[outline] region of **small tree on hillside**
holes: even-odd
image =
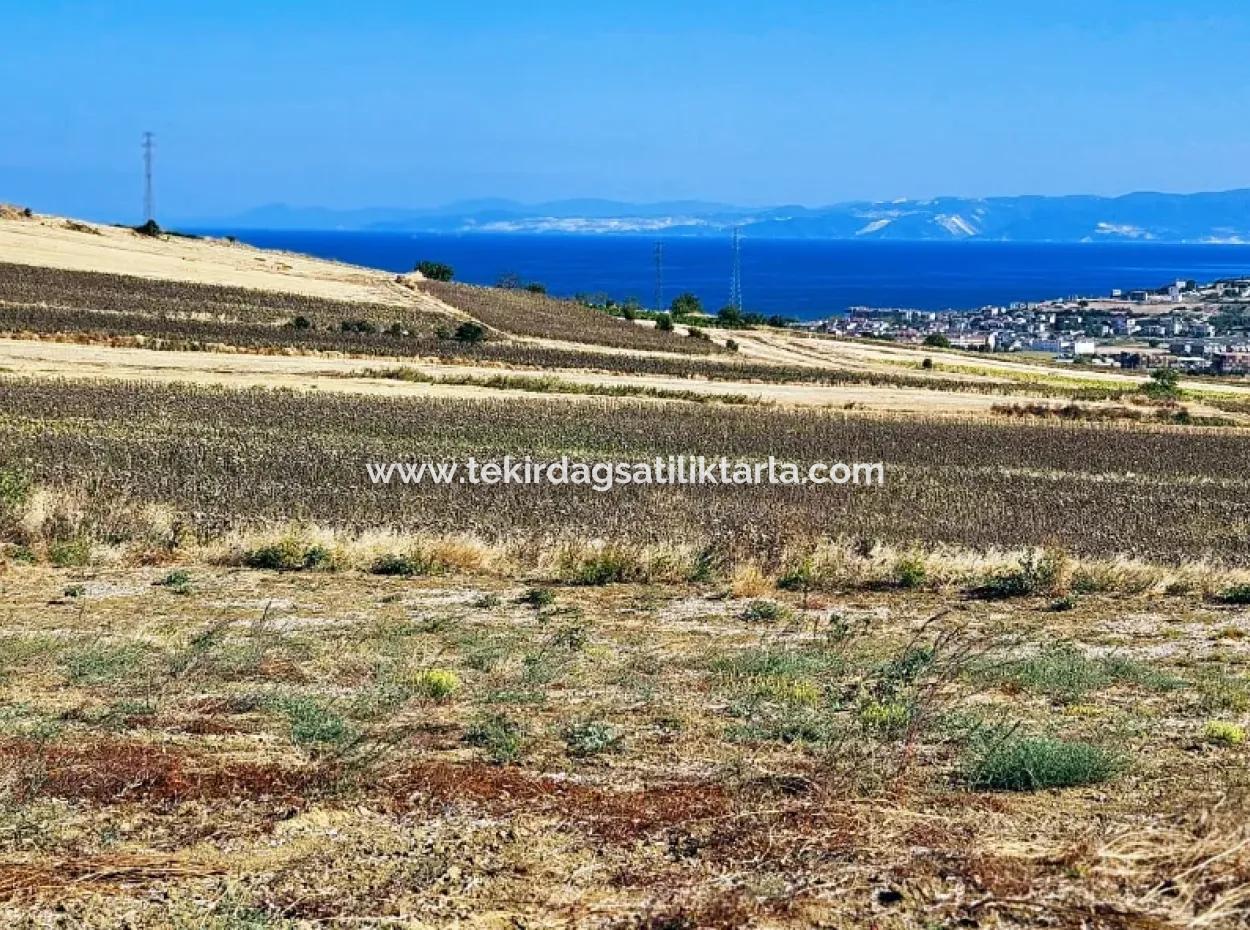
[[[931,347],[944,348],[950,348],[952,344],[946,335],[938,333],[934,333],[925,337],[924,341],[924,345]]]
[[[691,314],[702,313],[703,308],[699,299],[696,295],[690,292],[683,292],[673,299],[670,305],[670,311],[673,316],[679,316]]]
[[[415,270],[424,277],[430,280],[445,282],[453,280],[454,270],[450,265],[440,262],[423,260],[416,263]]]
[[[477,344],[485,340],[486,336],[486,331],[484,327],[477,323],[472,321],[465,321],[458,326],[454,333],[454,339],[463,344],[470,345]]]
[[[672,317],[666,313],[661,313],[656,316],[656,330],[667,332],[673,331],[674,326]]]

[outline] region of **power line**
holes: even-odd
[[[663,242],[657,241],[654,246],[653,257],[654,261],[655,275],[654,307],[656,311],[660,311],[664,309],[663,296]]]
[[[154,133],[150,132],[144,132],[142,145],[144,156],[145,187],[144,194],[144,215],[145,221],[154,221],[155,217],[153,186]]]
[[[741,274],[741,268],[740,253],[741,249],[740,236],[740,227],[734,226],[732,236],[732,265],[729,304],[732,308],[741,311],[742,307]]]

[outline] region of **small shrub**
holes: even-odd
[[[406,577],[429,574],[433,567],[428,560],[407,555],[389,553],[379,556],[370,566],[370,572],[377,575]]]
[[[623,738],[610,726],[602,722],[588,721],[570,725],[564,729],[562,736],[570,754],[579,757],[587,757],[600,754],[606,751],[620,749]]]
[[[179,569],[169,572],[166,576],[156,583],[157,586],[165,587],[173,593],[181,595],[191,594],[191,578],[189,572]]]
[[[24,471],[12,466],[0,467],[0,518],[7,513],[12,514],[17,512],[28,500],[32,487],[32,482],[30,478]]]
[[[753,600],[739,613],[739,619],[749,623],[772,623],[787,619],[790,615],[789,609],[783,605],[773,601],[765,600]]]
[[[867,730],[889,737],[895,737],[904,732],[913,718],[913,709],[909,704],[899,701],[868,701],[860,707],[858,715],[860,724]]]
[[[63,596],[70,598],[77,598],[86,595],[86,590],[85,585],[77,584],[75,585],[70,585],[63,589]]]
[[[333,555],[324,547],[317,545],[306,545],[296,537],[288,536],[276,543],[262,546],[245,551],[242,556],[242,563],[249,568],[280,571],[299,571],[332,567]]]
[[[429,699],[438,701],[445,700],[453,695],[460,688],[460,680],[454,672],[444,669],[422,669],[413,678],[412,684],[415,692],[421,696]]]
[[[1209,673],[1199,678],[1195,683],[1199,694],[1198,704],[1203,711],[1212,713],[1221,712],[1243,713],[1250,709],[1250,686],[1243,680],[1220,673]]]
[[[1235,723],[1223,721],[1209,721],[1203,727],[1203,738],[1208,742],[1231,746],[1243,744],[1246,738],[1246,733],[1243,727]]]
[[[288,722],[290,739],[296,745],[315,754],[320,754],[343,748],[356,738],[356,733],[347,721],[326,704],[310,697],[299,697],[282,700],[280,707]]]
[[[514,761],[520,757],[524,742],[524,729],[520,724],[503,714],[493,714],[480,718],[470,725],[465,735],[465,741],[470,745],[484,750],[488,758],[497,764],[501,764]]]
[[[1221,603],[1235,605],[1250,605],[1250,584],[1240,584],[1225,589],[1216,594],[1214,599]]]
[[[585,626],[580,624],[570,624],[559,629],[551,638],[552,645],[574,651],[579,651],[583,649],[589,640],[589,634]]]
[[[501,598],[497,593],[489,592],[478,596],[471,602],[471,606],[478,609],[489,609],[498,607],[502,602]]]
[[[532,587],[523,593],[518,600],[519,603],[538,609],[544,608],[553,604],[556,598],[555,593],[552,589],[545,587]]]
[[[1030,791],[1086,785],[1102,782],[1122,772],[1126,766],[1125,760],[1119,755],[1089,743],[1044,737],[1011,736],[997,743],[981,748],[971,761],[968,776],[970,786],[980,789],[1008,791]]]
[[[1022,597],[1045,592],[1066,593],[1071,573],[1071,561],[1065,552],[1058,550],[1049,550],[1039,555],[1035,554],[1024,557],[1017,568],[1001,571],[991,576],[971,591],[972,595],[989,600]]]
[[[55,542],[49,545],[47,550],[49,562],[55,567],[81,567],[89,564],[93,547],[86,537],[79,537],[72,540]]]
[[[486,336],[486,329],[476,322],[466,321],[458,325],[453,335],[454,339],[462,344],[470,345],[477,344],[485,340]]]
[[[897,585],[902,588],[909,589],[919,588],[924,583],[927,574],[923,560],[916,556],[904,556],[897,560],[894,567],[894,577]]]
[[[658,313],[655,319],[655,327],[658,331],[665,332],[672,332],[674,328],[673,318],[668,313]]]
[[[8,551],[7,557],[16,564],[29,565],[34,564],[37,560],[36,553],[29,547],[24,545],[12,546]]]
[[[584,556],[565,569],[565,580],[573,584],[593,586],[599,586],[627,581],[636,568],[636,563],[624,550],[609,546]]]
[[[1068,594],[1053,600],[1050,606],[1050,610],[1056,612],[1065,612],[1074,609],[1077,605],[1077,598],[1075,594]]]

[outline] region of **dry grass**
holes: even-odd
[[[583,927],[888,925],[906,928],[974,921],[1027,925],[1044,913],[1105,926],[1235,926],[1247,923],[1244,748],[1201,741],[1209,715],[1242,721],[1250,644],[1221,635],[1238,613],[1191,597],[1090,593],[1064,613],[1047,610],[1048,594],[985,604],[936,589],[859,588],[849,595],[773,590],[771,574],[749,565],[715,583],[559,585],[528,599],[515,561],[464,539],[443,541],[440,557],[459,566],[429,578],[370,575],[345,566],[411,542],[382,534],[351,541],[309,530],[304,539],[345,553],[336,570],[288,573],[217,566],[183,551],[184,590],[168,583],[166,566],[9,567],[3,576],[11,612],[0,640],[0,682],[8,735],[0,744],[0,895],[9,924],[43,921],[64,907],[84,926],[170,926],[300,926],[300,922],[395,918],[430,925],[496,926],[498,920]],[[1004,727],[1105,744],[1132,760],[1125,774],[1089,787],[1016,795],[969,789],[965,759]],[[1057,642],[1115,664],[1061,701],[1013,662]],[[436,697],[412,685],[414,669],[447,669],[460,685]],[[596,546],[551,553],[553,568],[605,554]],[[764,623],[745,607],[763,595],[786,609]],[[262,536],[236,539],[217,553],[281,541]],[[613,740],[569,744],[572,730]],[[502,762],[500,739],[517,743]]]

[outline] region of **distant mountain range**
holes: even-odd
[[[751,208],[693,200],[639,204],[595,199],[564,200],[530,205],[502,199],[463,201],[441,207],[419,209],[375,208],[344,210],[276,204],[256,208],[239,215],[194,224],[205,228],[332,229],[442,233],[662,234],[668,236],[717,236],[738,225],[751,237],[829,239],[1042,241],[1063,242],[1136,241],[1250,244],[1250,189],[1188,194],[1134,193],[1117,197],[1084,196],[1018,196],[977,199],[946,197],[929,200],[855,201],[820,207],[786,206]]]

